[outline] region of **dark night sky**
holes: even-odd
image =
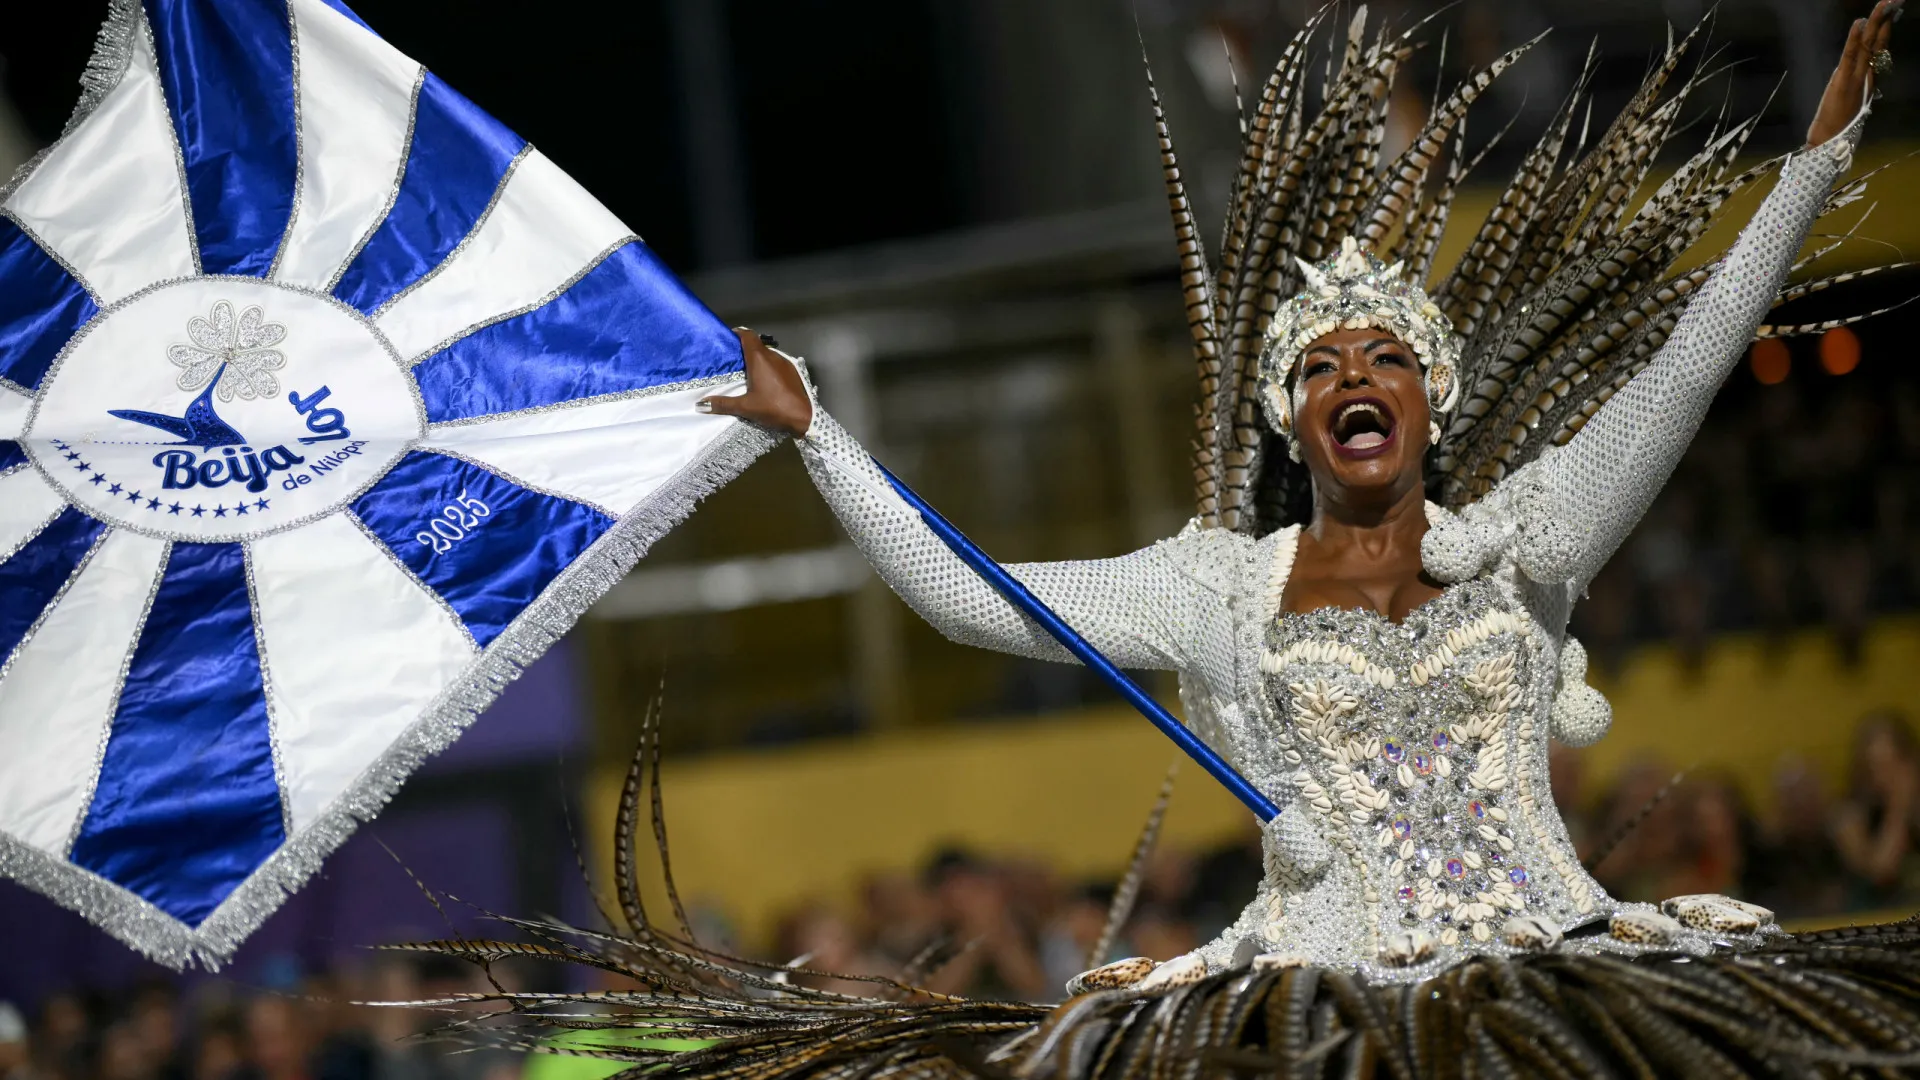
[[[748,165],[755,256],[765,258],[935,231],[966,224],[953,180],[957,140],[950,105],[953,57],[940,49],[937,12],[948,0],[735,0],[727,5],[744,158]],[[356,0],[351,6],[377,31],[541,148],[683,271],[695,269],[674,57],[662,0],[551,0],[536,4],[486,0]],[[56,137],[77,95],[77,80],[106,7],[104,0],[19,0],[0,28],[6,91],[41,141]]]

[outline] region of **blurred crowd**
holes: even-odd
[[[1600,574],[1574,613],[1573,629],[1602,666],[1616,664],[1633,641],[1659,638],[1673,642],[1685,658],[1697,661],[1712,634],[1732,629],[1760,630],[1775,638],[1794,627],[1823,623],[1834,634],[1844,656],[1853,658],[1873,616],[1920,607],[1920,379],[1876,377],[1864,369],[1847,378],[1803,377],[1776,385],[1741,385],[1723,395],[1674,476],[1625,547]],[[1757,376],[1768,379],[1763,352]],[[1777,362],[1785,364],[1785,346],[1778,346]]]
[[[435,958],[420,963],[407,958],[329,972],[305,973],[284,956],[256,974],[258,980],[204,979],[189,987],[158,977],[112,994],[82,988],[49,996],[26,1016],[13,1005],[0,1003],[0,1080],[520,1080],[521,1054],[491,1049],[454,1053],[449,1043],[427,1037],[449,1017],[422,1009],[365,1007],[352,1002],[372,1000],[411,1001],[485,989],[484,976],[464,962]],[[509,965],[495,968],[494,979],[515,979],[520,972]]]
[[[1773,775],[1765,814],[1759,814],[1731,777],[1702,770],[1678,777],[1671,764],[1645,758],[1620,771],[1603,790],[1589,793],[1581,751],[1555,745],[1552,786],[1577,847],[1602,883],[1617,897],[1647,902],[1699,891],[1729,894],[1768,906],[1789,922],[1860,914],[1903,914],[1920,905],[1920,743],[1905,716],[1887,711],[1860,720],[1845,789],[1832,792],[1805,759],[1783,758]],[[905,970],[941,992],[1056,1000],[1066,979],[1094,963],[1136,954],[1166,960],[1211,939],[1237,916],[1261,875],[1258,833],[1250,830],[1239,842],[1208,852],[1159,849],[1149,861],[1132,917],[1106,950],[1094,957],[1114,890],[1111,882],[1068,884],[1040,865],[1013,860],[983,860],[955,850],[941,854],[919,875],[878,875],[864,883],[862,910],[850,914],[820,903],[797,910],[784,922],[776,955],[804,958],[811,969],[897,977]],[[822,984],[858,993],[858,983]]]
[[[1850,913],[1899,912],[1920,905],[1920,745],[1908,720],[1898,712],[1868,714],[1857,726],[1844,789],[1832,793],[1809,761],[1783,756],[1770,776],[1762,814],[1732,777],[1708,769],[1678,775],[1669,764],[1647,757],[1622,768],[1598,797],[1586,800],[1579,752],[1555,746],[1553,785],[1577,844],[1602,883],[1617,897],[1650,901],[1694,892],[1716,892],[1742,897],[1775,909],[1783,919],[1823,919]]]

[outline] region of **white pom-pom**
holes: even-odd
[[[1553,736],[1567,745],[1577,747],[1589,745],[1603,736],[1609,729],[1612,717],[1610,704],[1604,696],[1585,682],[1588,663],[1586,651],[1577,639],[1569,635],[1562,646],[1559,659],[1559,675],[1550,713],[1550,729]]]
[[[1578,535],[1555,516],[1523,517],[1523,523],[1513,553],[1515,563],[1528,578],[1542,584],[1556,584],[1571,581],[1575,575],[1581,548]]]
[[[1544,491],[1536,483],[1528,482],[1519,485],[1513,496],[1514,515],[1520,523],[1519,533],[1512,551],[1514,562],[1529,579],[1542,584],[1557,584],[1571,581],[1577,572],[1582,546],[1579,534],[1567,525],[1568,515],[1557,511]]]
[[[1466,581],[1481,573],[1499,550],[1501,538],[1497,529],[1486,525],[1472,523],[1456,518],[1432,521],[1421,545],[1423,566],[1437,579],[1448,584]]]

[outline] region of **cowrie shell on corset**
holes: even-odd
[[[1687,927],[1717,933],[1755,933],[1763,926],[1773,923],[1773,913],[1768,909],[1716,894],[1693,894],[1670,898],[1661,904],[1662,911]]]
[[[1381,961],[1393,966],[1410,966],[1430,957],[1434,951],[1435,939],[1433,935],[1419,927],[1397,933],[1388,937],[1381,950]]]
[[[1206,977],[1207,973],[1205,962],[1192,952],[1158,965],[1149,976],[1135,984],[1134,989],[1143,990],[1177,987],[1197,982]]]
[[[1155,962],[1148,957],[1129,957],[1081,973],[1068,980],[1065,987],[1069,995],[1126,988],[1143,979],[1154,971]]]
[[[1657,912],[1642,910],[1625,910],[1612,915],[1609,924],[1609,932],[1614,939],[1627,943],[1654,946],[1670,945],[1678,940],[1683,932],[1682,925],[1674,919]]]
[[[1251,962],[1251,969],[1257,973],[1310,966],[1311,962],[1310,958],[1302,954],[1292,953],[1273,952],[1256,955]]]
[[[1545,951],[1557,947],[1563,939],[1563,934],[1557,925],[1537,915],[1526,914],[1511,917],[1504,922],[1500,930],[1500,940],[1510,947],[1531,951]]]

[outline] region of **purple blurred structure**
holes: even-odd
[[[288,974],[336,966],[366,946],[414,938],[447,937],[449,921],[462,932],[473,932],[486,911],[576,915],[589,905],[565,832],[577,749],[587,743],[588,726],[573,649],[564,640],[517,680],[458,742],[419,771],[382,815],[339,849],[313,878],[245,943],[221,977],[252,985],[281,982]],[[82,988],[110,991],[165,972],[64,909],[11,882],[0,882],[0,997],[30,1010],[49,993]],[[440,894],[445,919],[421,892],[420,883]],[[187,982],[208,978],[205,973],[189,973]]]

